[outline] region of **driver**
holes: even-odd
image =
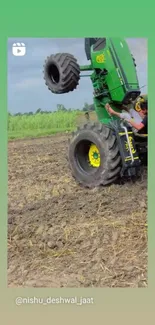
[[[125,112],[126,113],[119,113],[113,110],[109,104],[107,103],[105,106],[106,109],[110,115],[113,115],[119,117],[119,118],[124,120],[128,122],[130,126],[132,126],[138,133],[143,134],[147,134],[148,130],[147,129],[147,124],[148,112],[148,108],[147,101],[143,102],[140,105],[141,110],[138,113],[141,118],[141,121],[139,122],[135,121],[130,114]]]

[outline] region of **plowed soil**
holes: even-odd
[[[67,141],[68,135],[56,135],[50,137],[9,142],[8,147],[9,190],[8,197],[8,287],[147,287],[147,171],[144,171],[140,179],[135,182],[129,181],[123,184],[112,185],[106,188],[102,187],[89,190],[79,186],[72,177],[68,168],[66,156]]]

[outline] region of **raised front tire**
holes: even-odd
[[[77,86],[79,84],[80,74],[80,68],[75,57],[73,55],[66,53],[57,53],[59,54],[52,55],[46,59],[44,67],[44,76],[45,82],[49,90],[54,93],[58,94],[67,93],[74,90]]]
[[[121,159],[118,148],[116,138],[111,129],[106,126],[102,124],[96,123],[91,124],[87,124],[80,128],[74,133],[70,141],[69,148],[69,163],[73,176],[76,180],[79,183],[86,187],[96,187],[102,185],[107,185],[113,183],[118,177],[120,173],[121,167]]]

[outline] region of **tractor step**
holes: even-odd
[[[121,176],[128,175],[128,176],[132,176],[136,175],[138,170],[141,165],[141,161],[137,152],[133,134],[132,130],[130,130],[122,123],[119,129],[117,130],[116,135],[122,160],[122,167]]]

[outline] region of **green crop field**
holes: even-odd
[[[76,111],[73,111],[69,112],[62,112],[44,113],[40,113],[32,115],[28,115],[8,116],[8,138],[11,139],[30,137],[35,137],[53,134],[54,133],[61,132],[70,131],[75,128],[78,112]]]
[[[14,116],[8,115],[8,138],[9,140],[13,139],[30,137],[34,137],[45,136],[61,132],[71,131],[75,129],[77,125],[81,122],[84,116],[84,112],[80,111],[76,111],[59,111],[47,113],[40,113],[29,115],[20,115]],[[95,114],[92,111],[91,114]]]

